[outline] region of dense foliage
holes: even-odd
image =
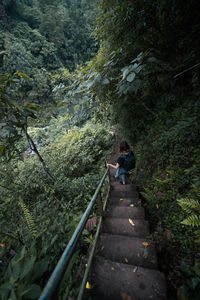
[[[26,140],[21,140],[18,146],[21,157],[8,163],[1,164],[0,169],[0,234],[1,238],[0,251],[1,260],[0,269],[2,273],[1,280],[0,293],[3,299],[36,299],[41,294],[41,289],[70,238],[90,200],[104,171],[102,163],[112,144],[108,131],[99,124],[87,123],[82,129],[75,127],[66,132],[65,118],[51,120],[49,125],[43,128],[30,127],[28,130],[55,179],[54,184],[46,175],[34,152],[30,151]]]
[[[0,1],[0,32],[1,36],[0,47],[0,74],[8,73],[21,72],[26,73],[31,79],[24,85],[24,92],[29,101],[33,101],[41,104],[46,102],[53,101],[52,92],[53,84],[51,74],[55,74],[60,69],[65,68],[72,70],[79,64],[83,63],[91,58],[92,53],[96,52],[97,48],[97,42],[90,36],[92,29],[92,24],[95,14],[95,1],[91,0],[86,2],[81,0],[67,1],[62,0],[52,1],[35,0],[25,1],[18,0],[4,1]]]

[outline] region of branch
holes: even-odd
[[[174,76],[173,78],[176,78],[186,72],[200,65],[200,63],[196,64],[194,66],[190,67],[183,71]]]
[[[55,178],[52,175],[48,170],[48,168],[47,168],[45,163],[38,150],[37,149],[37,148],[35,144],[30,136],[27,131],[27,127],[24,127],[22,130],[24,133],[26,137],[30,147],[33,152],[34,150],[34,152],[37,156],[42,165],[43,169],[50,179],[54,182],[55,182]]]

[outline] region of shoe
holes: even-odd
[[[125,185],[127,184],[125,182],[125,184],[121,181],[120,180],[120,184]]]

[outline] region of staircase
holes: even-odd
[[[144,210],[138,197],[135,186],[132,184],[122,185],[112,177],[116,171],[111,168],[111,190],[106,214],[98,244],[91,272],[90,281],[92,285],[91,296],[92,300],[144,300],[148,299],[155,300],[166,300],[166,289],[164,274],[157,270],[157,258],[154,244],[146,237],[149,235],[149,225],[145,218]]]

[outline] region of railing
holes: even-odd
[[[79,240],[82,232],[88,219],[92,209],[97,199],[98,199],[101,216],[100,217],[97,228],[94,241],[92,250],[91,250],[84,276],[82,281],[77,300],[81,300],[83,296],[89,272],[96,246],[97,241],[99,234],[102,222],[103,215],[105,210],[109,192],[108,190],[104,204],[102,204],[101,194],[100,192],[106,177],[109,173],[109,167],[108,167],[101,180],[88,206],[81,219],[68,244],[58,262],[51,276],[41,294],[39,300],[54,299],[51,297],[55,296],[64,275],[68,270],[72,268],[73,261],[70,265],[72,255]]]

